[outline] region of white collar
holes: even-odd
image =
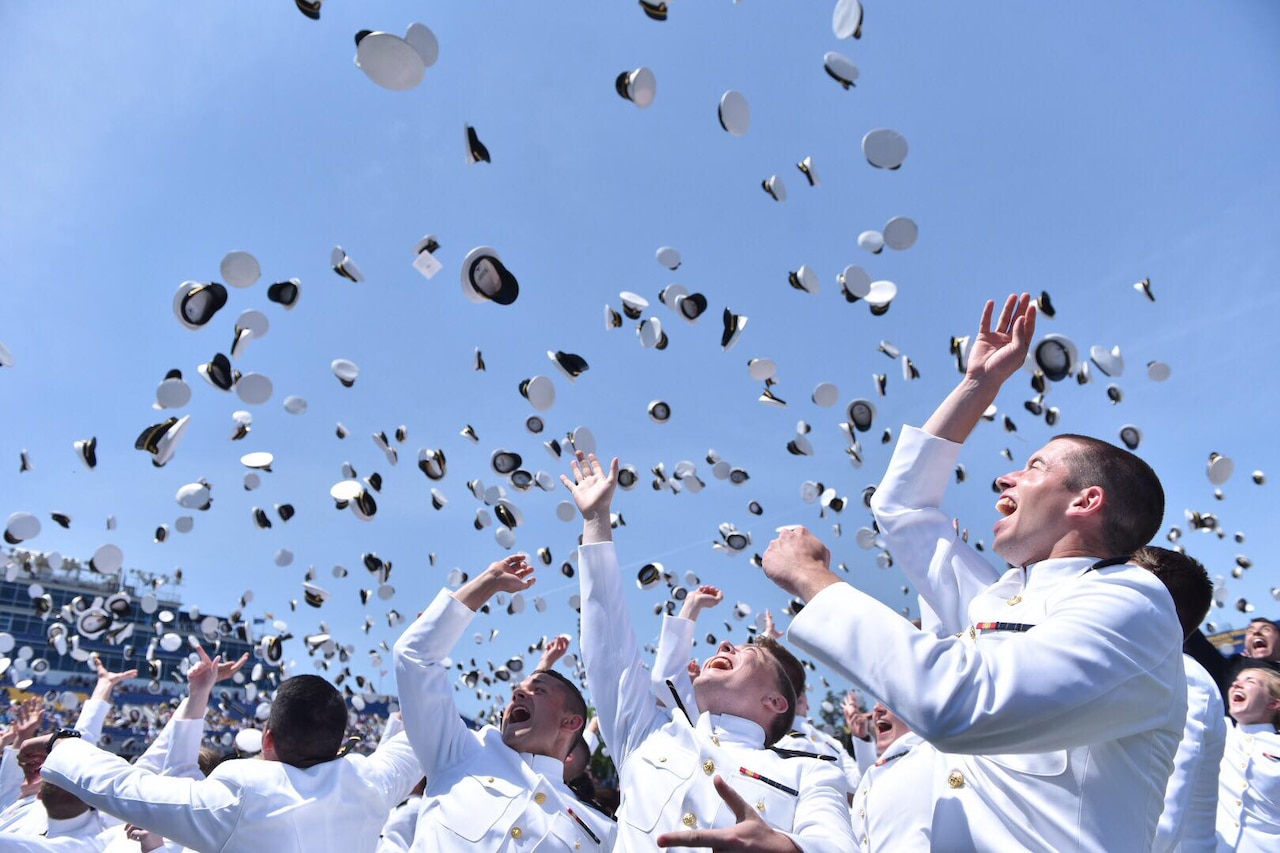
[[[94,809],[90,808],[82,814],[72,818],[64,819],[48,819],[48,829],[45,837],[52,838],[66,836],[81,836],[95,834],[100,829],[96,825],[97,814]],[[89,833],[78,832],[90,826],[90,824],[95,824]]]
[[[702,735],[716,738],[718,742],[739,744],[755,749],[764,749],[765,730],[756,722],[728,714],[714,714],[704,711],[697,720],[696,729]]]
[[[550,756],[527,753],[520,753],[520,758],[535,772],[554,784],[562,782],[564,773],[563,761]]]

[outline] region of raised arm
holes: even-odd
[[[584,521],[582,545],[579,549],[579,572],[581,595],[581,651],[589,689],[595,706],[601,734],[619,767],[631,749],[643,739],[659,713],[629,617],[610,525],[610,504],[617,482],[618,460],[614,458],[607,472],[596,457],[578,452],[571,466],[574,478],[562,477],[562,482],[570,489]]]
[[[222,781],[196,781],[188,778],[161,776],[133,766],[124,760],[81,739],[68,738],[56,741],[44,764],[43,775],[46,780],[74,794],[89,805],[134,825],[145,826],[154,833],[193,849],[221,850],[250,796]],[[25,748],[48,749],[49,735],[28,742]]]
[[[669,708],[675,706],[667,682],[674,684],[681,700],[690,714],[696,718],[698,711],[691,680],[699,673],[699,663],[691,658],[696,621],[702,610],[718,605],[723,599],[723,592],[715,586],[703,585],[687,593],[678,616],[664,616],[651,675],[652,688],[659,704]]]
[[[83,738],[96,745],[101,738],[106,715],[112,705],[114,690],[119,684],[137,676],[137,669],[132,669],[116,673],[108,671],[97,654],[93,654],[91,658],[97,673],[97,681],[89,699],[83,705],[75,728],[81,732]]]
[[[197,763],[204,732],[204,720],[209,699],[216,683],[230,677],[240,670],[248,661],[248,653],[243,654],[237,661],[223,662],[220,656],[210,659],[202,647],[197,645],[196,650],[200,660],[187,670],[188,695],[174,712],[158,736],[135,763],[136,767],[170,775],[181,775],[196,779],[204,778]]]
[[[535,582],[525,554],[515,554],[494,563],[454,593],[443,589],[394,645],[395,669],[404,727],[425,775],[430,778],[441,769],[462,760],[470,749],[478,748],[477,742],[460,718],[453,696],[450,674],[443,662],[473,619],[477,610],[498,591],[512,593],[528,589]]]
[[[1008,295],[998,319],[993,327],[994,301],[988,301],[984,306],[977,335],[969,352],[964,378],[948,396],[925,424],[924,430],[932,435],[960,444],[964,442],[981,419],[982,413],[994,402],[1003,383],[1024,365],[1035,330],[1036,310],[1028,293]]]
[[[562,658],[569,648],[571,641],[571,636],[562,634],[547,640],[544,644],[544,649],[537,668],[539,670],[547,670],[553,668],[558,661]]]
[[[789,639],[889,705],[918,734],[947,752],[1032,752],[1069,748],[1144,731],[1164,722],[1185,694],[1180,664],[1167,639],[1177,631],[1176,613],[1154,578],[1122,569],[1089,573],[1067,587],[1055,603],[1055,619],[1004,642],[981,646],[964,637],[937,637],[914,627],[887,606],[843,583],[830,586],[813,598],[791,624]],[[777,562],[804,561],[812,538],[806,531],[786,531],[768,547],[764,560],[766,571]]]

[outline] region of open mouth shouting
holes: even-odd
[[[1017,510],[1018,505],[1016,500],[1007,494],[1001,496],[996,503],[995,507],[1002,516],[1008,516],[1013,514]]]
[[[504,724],[511,725],[517,725],[526,723],[532,718],[532,710],[523,704],[513,703],[508,709],[504,717]]]
[[[712,670],[733,671],[733,661],[724,655],[716,655],[709,659],[703,666],[703,671]]]

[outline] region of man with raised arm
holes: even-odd
[[[405,797],[423,773],[403,732],[381,744],[372,756],[339,755],[348,722],[348,709],[340,691],[318,675],[299,675],[284,680],[276,690],[262,737],[262,760],[223,761],[205,780],[164,776],[142,769],[63,731],[27,742],[23,750],[46,750],[44,777],[98,809],[193,850],[226,853],[374,853],[382,824],[391,808]],[[203,712],[198,718],[175,722],[174,743],[187,736],[186,727],[203,729]],[[209,663],[216,674],[222,661],[216,657]]]
[[[795,693],[778,660],[759,646],[721,643],[692,682],[699,713],[686,708],[678,695],[671,696],[672,709],[658,706],[628,615],[610,523],[610,504],[617,480],[618,459],[606,471],[595,457],[578,453],[572,465],[574,480],[563,477],[585,521],[579,559],[582,605],[581,652],[602,735],[617,765],[622,798],[618,813],[618,850],[637,851],[661,847],[702,847],[717,850],[798,851],[850,851],[854,845],[842,774],[831,763],[808,757],[786,758],[768,749],[792,727]]]
[[[1013,566],[1001,576],[963,541],[939,506],[962,444],[1004,384],[1025,362],[1036,321],[1029,295],[1010,296],[993,325],[994,304],[987,302],[963,379],[921,430],[905,426],[887,472],[871,503],[877,524],[893,555],[945,630],[959,633],[940,637],[918,629],[830,572],[828,550],[804,528],[785,529],[764,554],[765,574],[807,604],[790,626],[790,639],[886,703],[919,735],[939,749],[931,833],[935,849],[1024,850],[1145,850],[1151,847],[1186,713],[1186,689],[1180,650],[1182,633],[1171,596],[1154,575],[1125,561],[1160,528],[1164,495],[1154,471],[1131,453],[1092,438],[1061,435],[1033,454],[1024,468],[1000,477],[993,550]]]
[[[538,669],[514,687],[500,726],[471,731],[459,716],[446,658],[470,624],[476,613],[494,594],[522,592],[534,583],[533,570],[522,553],[495,562],[455,592],[443,589],[398,641],[394,649],[396,676],[405,728],[428,782],[421,805],[412,851],[610,850],[615,829],[610,818],[581,803],[564,782],[564,760],[580,737],[587,713],[584,700],[573,683],[553,669]]]

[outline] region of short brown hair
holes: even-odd
[[[797,697],[800,691],[804,689],[805,680],[804,667],[796,657],[776,640],[764,637],[753,638],[753,644],[763,650],[774,663],[777,686],[787,703],[786,711],[777,715],[767,729],[765,747],[771,746],[791,731],[794,724]],[[799,675],[792,676],[793,670]]]
[[[561,673],[553,669],[536,669],[532,675],[545,675],[551,677],[560,684],[566,697],[564,704],[565,709],[568,713],[582,717],[584,727],[587,717],[587,708],[584,698],[576,685]]]
[[[1061,434],[1052,439],[1069,441],[1073,446],[1064,480],[1066,487],[1074,491],[1097,485],[1103,489],[1110,509],[1105,516],[1102,532],[1107,553],[1098,556],[1115,556],[1131,554],[1154,538],[1163,519],[1165,502],[1163,489],[1158,477],[1148,464],[1131,452],[1095,438],[1074,434]]]
[[[1192,558],[1182,553],[1156,546],[1145,546],[1136,550],[1129,561],[1151,572],[1162,581],[1173,599],[1185,640],[1194,632],[1209,612],[1213,594],[1213,585],[1204,566]]]

